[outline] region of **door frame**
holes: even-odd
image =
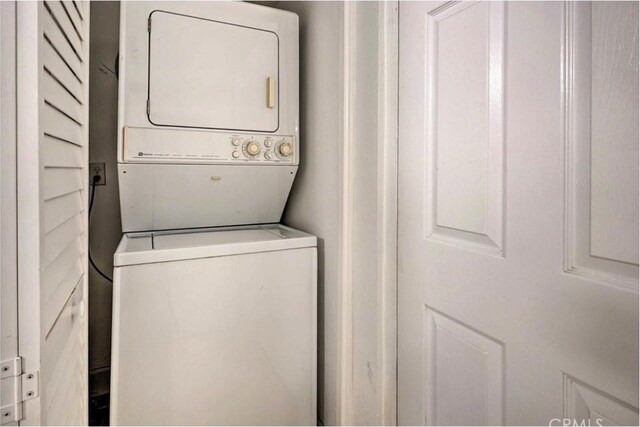
[[[378,330],[378,358],[380,362],[378,380],[379,399],[378,406],[378,422],[383,425],[397,425],[397,305],[398,283],[397,279],[398,199],[398,155],[399,141],[398,137],[399,55],[399,1],[381,2],[379,13],[378,52],[379,56],[378,105],[378,199],[377,210],[379,241],[377,250],[379,259],[378,270],[378,316],[381,321]]]
[[[17,254],[17,150],[16,117],[16,4],[13,0],[0,3],[0,141],[0,260],[1,308],[0,329],[2,334],[0,348],[0,359],[4,361],[18,357],[18,281],[17,269],[18,265]]]
[[[375,402],[367,401],[368,407],[375,406],[377,425],[397,425],[397,262],[398,128],[398,76],[399,0],[378,2],[377,27],[377,62],[378,66],[377,95],[378,108],[376,117],[367,117],[367,123],[357,122],[356,113],[358,106],[355,93],[362,70],[357,68],[355,58],[358,51],[358,2],[344,2],[342,35],[343,111],[342,206],[341,231],[342,251],[340,308],[337,401],[338,424],[351,425],[356,424],[357,404],[353,396],[360,394],[355,381],[355,366],[364,362],[355,358],[356,345],[355,326],[357,322],[375,322],[376,350],[373,376],[376,393]],[[375,171],[376,181],[375,187],[376,227],[368,231],[376,234],[375,260],[370,260],[370,254],[355,250],[359,242],[354,234],[355,212],[354,201],[356,193],[372,192],[371,186],[353,179],[356,167]],[[368,256],[368,262],[376,264],[375,302],[376,308],[375,318],[361,318],[356,310],[355,287],[362,284],[354,277],[353,266],[356,261],[362,262]],[[357,127],[375,125],[377,133],[376,150],[376,164],[361,164],[356,149]],[[361,54],[370,53],[367,45]]]

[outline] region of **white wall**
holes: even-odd
[[[89,154],[90,162],[104,162],[106,169],[106,186],[96,186],[95,199],[90,223],[89,236],[91,251],[94,260],[104,273],[111,277],[113,270],[113,254],[122,235],[120,220],[120,213],[116,167],[117,97],[118,81],[115,74],[115,61],[119,47],[119,2],[91,2],[90,71],[90,97],[89,101],[90,123],[90,137]],[[111,284],[99,275],[91,267],[89,278],[89,361],[90,371],[108,367],[110,363],[111,323]],[[92,392],[106,391],[108,375],[92,375]]]
[[[377,123],[378,105],[378,15],[379,4],[375,2],[357,3],[355,10],[355,55],[353,72],[355,73],[352,154],[353,210],[353,313],[353,392],[350,422],[359,425],[377,425],[377,404],[379,365],[377,352],[378,310],[377,288],[378,282],[378,245],[380,237],[377,230],[378,218],[378,173],[378,127]]]
[[[343,4],[339,2],[279,2],[278,8],[293,11],[300,16],[300,78],[301,126],[300,130],[301,152],[300,168],[287,205],[283,222],[288,225],[318,235],[319,273],[318,287],[319,291],[318,394],[319,416],[325,425],[337,424],[338,361],[339,343],[338,328],[340,317],[339,305],[341,272],[341,247],[342,151],[343,147],[342,124],[343,99],[342,88],[342,15]]]
[[[278,2],[277,7],[295,12],[300,16],[301,138],[301,165],[284,216],[284,223],[317,235],[319,239],[319,416],[324,425],[344,424],[371,425],[395,422],[395,414],[384,413],[382,406],[387,395],[382,395],[382,367],[388,354],[381,352],[383,317],[381,310],[381,269],[380,258],[383,230],[379,226],[382,201],[379,195],[381,180],[378,145],[379,83],[379,22],[380,2]],[[395,358],[390,365],[395,372]]]

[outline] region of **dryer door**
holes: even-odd
[[[269,132],[274,132],[279,128],[278,87],[278,72],[279,40],[277,34],[271,31],[191,16],[156,10],[149,16],[149,75],[148,114],[150,122],[159,126],[167,126]]]

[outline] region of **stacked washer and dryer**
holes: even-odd
[[[123,2],[121,6],[118,166],[123,237],[114,257],[114,276],[111,397],[111,425],[316,424],[316,341],[317,257],[315,237],[279,224],[299,164],[298,109],[298,19],[296,14],[242,2]]]

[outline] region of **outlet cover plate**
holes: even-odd
[[[97,186],[106,185],[106,174],[105,163],[89,163],[89,180],[91,185],[94,176],[99,176],[100,178],[96,183]]]

